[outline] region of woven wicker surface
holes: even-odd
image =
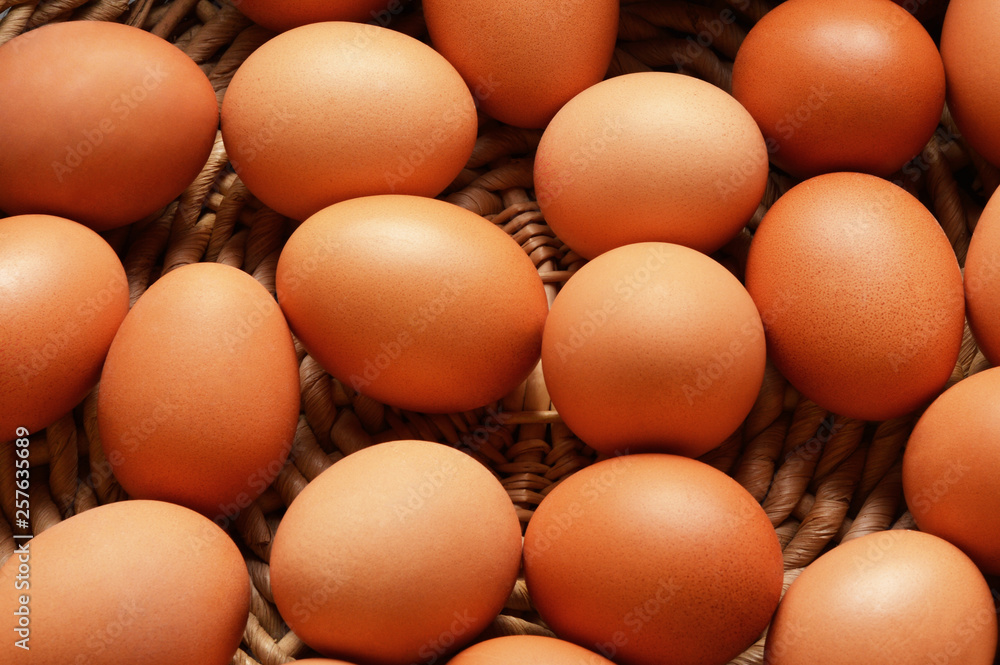
[[[429,415],[401,411],[356,394],[330,377],[299,347],[302,411],[291,460],[265,494],[237,517],[219,516],[245,553],[253,588],[252,612],[235,663],[271,665],[310,655],[310,651],[282,622],[272,601],[267,565],[271,540],[283,510],[311,479],[345,455],[380,441],[414,438],[445,442],[466,451],[491,468],[505,485],[523,523],[554,484],[596,459],[596,454],[572,435],[552,409],[539,371],[499,403],[465,414]],[[918,413],[878,424],[836,417],[803,398],[769,365],[759,398],[740,430],[702,460],[732,475],[759,500],[774,525],[785,553],[786,584],[827,547],[877,530],[914,526],[901,497],[900,454]],[[133,303],[160,275],[187,263],[213,260],[246,270],[274,294],[276,262],[291,228],[289,221],[258,203],[232,171],[220,137],[203,172],[176,202],[142,222],[103,234],[123,259]],[[116,20],[139,26],[174,42],[204,68],[220,99],[240,62],[273,34],[254,25],[230,5],[198,0],[94,0],[0,1],[0,44],[43,23],[66,20]],[[622,4],[618,44],[609,74],[678,68],[729,90],[733,57],[750,26],[769,9],[765,0],[662,0]],[[542,133],[485,121],[471,161],[443,198],[485,216],[510,234],[534,261],[551,298],[584,260],[570,252],[550,230],[532,198],[532,153]],[[88,507],[127,498],[111,474],[96,428],[96,388],[76,410],[32,437],[32,521],[35,534]],[[962,263],[981,208],[1000,182],[1000,174],[963,143],[946,110],[939,131],[898,181],[934,211]],[[772,169],[763,202],[750,225],[715,257],[741,278],[753,229],[771,203],[796,182]],[[514,633],[550,634],[534,613],[522,580],[484,637]],[[951,383],[989,367],[967,330]],[[418,7],[396,19],[392,27],[419,37],[425,33]],[[0,474],[0,506],[7,518],[14,514],[13,474]],[[0,515],[0,564],[15,549],[10,522]],[[0,469],[13,468],[13,442],[0,445]],[[733,662],[760,663],[762,640]],[[719,20],[728,14],[739,17],[734,24]]]

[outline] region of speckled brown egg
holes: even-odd
[[[980,350],[993,365],[1000,365],[1000,196],[992,196],[981,214],[969,245],[965,265],[965,292],[968,322]]]
[[[307,24],[328,21],[376,21],[383,25],[389,25],[393,17],[401,13],[404,7],[404,0],[297,0],[291,3],[284,0],[239,0],[236,6],[244,14],[260,25],[279,32]]]
[[[942,537],[960,548],[987,574],[1000,575],[1000,448],[1000,415],[994,405],[1000,402],[1000,368],[992,368],[974,375],[953,386],[935,400],[920,418],[908,441],[903,459],[903,486],[908,506],[920,530]]]
[[[589,0],[585,2],[560,0],[424,0],[423,9],[432,43],[460,72],[483,110],[496,119],[516,127],[543,128],[562,106],[577,94],[603,79],[611,61],[617,35],[619,5],[616,0]]]
[[[996,120],[1000,115],[1000,88],[996,85],[1000,72],[1000,63],[995,56],[1000,46],[1000,4],[989,0],[951,0],[948,6],[942,31],[940,49],[947,76],[947,97],[949,110],[962,135],[969,144],[995,165],[1000,164],[1000,129]]]
[[[964,300],[961,271],[947,237],[931,213],[915,197],[883,179],[858,173],[835,173],[812,178],[787,191],[768,211],[754,236],[747,261],[746,285],[760,312],[766,329],[769,358],[794,387],[820,406],[843,416],[869,420],[882,420],[904,415],[928,403],[940,392],[955,366],[964,329]]]
[[[542,135],[534,165],[534,183],[539,205],[553,231],[576,252],[587,259],[624,244],[648,241],[673,242],[705,252],[714,252],[738,233],[757,209],[764,192],[768,170],[767,147],[751,115],[729,95],[713,85],[683,74],[647,72],[616,77],[602,82],[577,95],[559,111]]]
[[[780,544],[766,514],[750,494],[726,474],[695,460],[671,455],[645,454],[616,457],[588,466],[562,481],[540,504],[528,525],[524,545],[524,572],[529,593],[542,618],[556,634],[625,665],[723,665],[753,643],[767,625],[782,593],[783,568]]]
[[[398,441],[375,445],[350,454],[315,478],[294,500],[278,527],[271,551],[270,579],[276,605],[289,626],[310,646],[325,655],[376,665],[399,665],[435,662],[473,640],[500,612],[516,581],[521,553],[521,533],[518,519],[507,493],[489,470],[470,456],[446,445],[422,441]]]
[[[453,181],[470,157],[477,135],[477,114],[472,96],[458,72],[439,54],[425,44],[407,35],[374,25],[343,22],[323,22],[292,29],[272,39],[251,54],[235,74],[225,96],[222,108],[222,137],[234,167],[251,192],[272,209],[300,221],[332,203],[361,196],[393,193],[435,197]]]
[[[273,296],[249,274],[224,264],[198,263],[177,268],[156,281],[136,302],[112,343],[101,378],[97,415],[104,451],[118,481],[132,497],[178,502],[214,518],[233,518],[277,478],[290,451],[299,413],[299,383],[298,364],[290,331]]]
[[[992,665],[997,644],[997,618],[988,584],[972,562],[954,546],[937,537],[916,531],[892,530],[870,534],[839,545],[812,563],[790,586],[775,615],[766,640],[764,662],[774,665],[834,665],[919,663],[961,665]]]
[[[238,649],[250,609],[250,582],[243,556],[228,535],[211,521],[183,507],[158,501],[121,501],[86,510],[48,528],[32,540],[17,542],[19,548],[0,569],[0,610],[5,618],[5,637],[0,643],[0,662],[28,665],[73,664],[99,665],[162,665],[166,663],[197,663],[201,665],[229,665]],[[21,623],[27,623],[24,636],[15,632]],[[24,622],[15,614],[27,608]],[[14,643],[24,638],[25,651]]]
[[[861,2],[829,2],[825,0],[788,0],[766,14],[751,30],[738,51],[733,70],[732,93],[755,118],[771,149],[771,160],[777,166],[800,178],[835,171],[859,171],[882,176],[891,175],[922,150],[938,125],[945,100],[945,72],[938,50],[924,27],[902,7],[889,0],[865,0]]]
[[[572,643],[540,635],[519,635],[515,634],[491,639],[476,644],[459,653],[448,662],[452,665],[614,665],[611,661],[593,652]]]
[[[556,298],[545,325],[542,348],[542,364],[546,386],[563,421],[587,444],[603,453],[651,451],[697,456],[717,446],[737,429],[756,399],[763,380],[766,350],[763,326],[752,299],[736,278],[717,262],[693,249],[665,243],[640,243],[613,249],[582,267],[571,277]]]
[[[135,222],[165,206],[190,185],[206,163],[216,138],[219,116],[216,94],[205,74],[188,55],[170,43],[143,30],[113,22],[80,20],[49,24],[20,35],[0,47],[0,126],[5,134],[0,155],[0,209],[9,214],[45,213],[67,217],[100,231]]]
[[[343,202],[322,210],[301,225],[289,239],[278,261],[276,281],[279,301],[296,336],[315,359],[346,386],[388,404],[416,411],[443,413],[476,409],[506,395],[524,380],[539,360],[543,327],[548,308],[544,287],[531,259],[504,231],[472,212],[443,201],[411,196],[376,196]]]
[[[105,357],[115,335],[128,310],[128,285],[125,272],[115,252],[97,233],[73,221],[46,215],[23,215],[0,220],[0,301],[3,310],[0,338],[0,441],[13,440],[18,426],[34,432],[44,428],[76,406],[97,383]]]

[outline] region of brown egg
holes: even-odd
[[[717,446],[738,428],[757,398],[763,379],[766,353],[763,328],[754,303],[739,281],[717,262],[690,248],[663,243],[641,243],[613,249],[587,264],[571,277],[555,300],[545,326],[542,348],[543,375],[554,405],[565,423],[587,444],[604,453],[648,451],[669,452],[695,457]]]
[[[480,216],[446,202],[419,197],[390,195],[355,199],[326,208],[306,221],[289,239],[279,259],[276,277],[279,302],[299,340],[318,362],[345,385],[382,402],[412,410],[438,413],[463,411],[484,406],[516,388],[537,364],[548,306],[544,288],[531,260],[510,236]]]
[[[471,457],[444,444],[419,441],[397,441],[372,446],[349,455],[316,477],[294,500],[278,527],[271,553],[271,583],[276,605],[287,624],[311,647],[324,654],[378,665],[433,663],[472,640],[498,615],[515,584],[520,560],[521,534],[518,519],[507,493],[489,470]]]
[[[855,173],[836,173],[811,178],[788,191],[768,211],[754,236],[747,261],[746,284],[766,326],[769,358],[797,389],[821,407],[851,418],[882,420],[904,415],[931,401],[943,387],[956,363],[964,329],[964,302],[961,273],[954,253],[939,223],[919,201],[899,187],[877,177]]]
[[[903,485],[908,506],[920,529],[943,538],[962,549],[987,574],[1000,575],[1000,447],[1000,415],[993,406],[1000,401],[1000,368],[993,368],[974,375],[956,384],[936,399],[920,418],[909,439],[903,460]]]
[[[240,11],[260,25],[279,32],[307,24],[328,21],[377,21],[382,25],[388,25],[393,17],[401,13],[404,7],[404,0],[298,0],[292,3],[282,0],[240,0],[236,5]]]
[[[767,637],[763,661],[771,665],[835,665],[921,663],[932,665],[991,665],[997,645],[997,621],[989,587],[973,563],[956,548],[938,537],[914,531],[893,530],[874,533],[843,543],[813,562],[790,586],[775,615]]]
[[[0,155],[0,209],[9,214],[44,213],[68,217],[99,231],[132,223],[156,211],[180,195],[204,167],[216,138],[219,114],[215,91],[203,72],[183,51],[166,41],[140,29],[105,21],[71,21],[46,25],[17,37],[0,47],[0,122],[6,137]]]
[[[1000,116],[1000,90],[996,85],[1000,72],[1000,66],[995,55],[1000,46],[1000,5],[992,0],[951,0],[948,6],[941,36],[941,54],[947,75],[947,95],[948,107],[962,135],[974,149],[995,165],[1000,165],[1000,128],[995,120]]]
[[[589,0],[582,2],[559,0],[424,0],[423,9],[432,43],[459,71],[485,111],[494,118],[517,127],[543,128],[562,106],[577,94],[603,79],[611,61],[617,35],[619,5],[616,0]]]
[[[128,310],[128,284],[123,266],[110,246],[92,230],[69,220],[45,215],[23,215],[0,220],[0,300],[3,310],[3,323],[0,327],[0,436],[0,441],[13,440],[18,426],[34,432],[44,428],[76,406],[97,383],[108,348]]]
[[[980,349],[993,365],[1000,365],[1000,196],[992,196],[980,216],[969,246],[965,264],[965,292],[968,322]]]
[[[276,211],[300,221],[332,203],[361,196],[390,193],[435,196],[454,180],[470,157],[477,135],[477,114],[471,93],[456,70],[429,46],[399,32],[367,24],[328,22],[294,28],[265,43],[240,66],[227,90],[222,107],[222,135],[234,168],[254,195]]]
[[[590,258],[624,244],[647,241],[673,242],[707,252],[715,251],[737,234],[755,212],[763,196],[768,172],[767,148],[753,118],[732,97],[709,83],[682,74],[647,72],[616,77],[593,86],[570,101],[545,129],[534,163],[535,190],[541,210],[555,233],[579,255]]]
[[[157,501],[123,501],[93,508],[55,525],[28,541],[19,541],[18,548],[0,570],[0,611],[4,615],[5,637],[0,642],[0,662],[25,665],[74,664],[97,665],[162,665],[166,663],[197,663],[201,665],[229,665],[239,645],[250,609],[250,581],[239,549],[222,529],[203,517],[183,507]]]
[[[609,665],[613,663],[597,654],[572,643],[548,637],[533,635],[508,635],[478,643],[462,651],[449,661],[450,665]]]
[[[524,545],[524,573],[530,595],[543,619],[558,635],[625,665],[722,665],[751,645],[766,627],[779,600],[784,575],[780,544],[767,516],[751,495],[729,476],[699,461],[671,455],[647,454],[611,458],[586,467],[561,482],[540,504],[527,527]]]
[[[190,507],[212,518],[232,518],[255,499],[276,479],[290,451],[299,413],[299,385],[298,364],[289,328],[273,297],[250,275],[224,264],[202,263],[183,266],[159,278],[142,296],[125,319],[109,351],[100,386],[97,414],[104,451],[120,483],[132,497],[167,500]]]
[[[939,124],[945,97],[945,73],[937,47],[922,25],[904,9],[890,0],[865,0],[861,2],[830,2],[826,0],[788,0],[774,9],[755,25],[739,48],[733,70],[733,94],[755,118],[771,148],[771,160],[777,166],[800,178],[835,171],[859,171],[884,176],[892,174],[921,151]]]

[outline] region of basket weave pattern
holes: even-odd
[[[474,456],[500,477],[524,523],[554,484],[598,458],[567,429],[552,408],[538,368],[523,386],[497,403],[466,414],[430,415],[402,411],[357,394],[328,375],[298,344],[302,407],[290,461],[262,497],[238,514],[218,517],[244,550],[252,586],[252,609],[235,665],[274,665],[310,655],[309,649],[284,625],[272,602],[268,566],[270,545],[283,511],[311,479],[344,456],[380,441],[414,438],[450,443]],[[787,584],[828,546],[883,529],[913,527],[901,490],[901,452],[919,413],[876,424],[831,415],[797,393],[770,364],[758,400],[740,429],[702,460],[735,477],[764,506],[783,547]],[[133,304],[157,277],[187,263],[212,260],[245,270],[274,294],[276,259],[291,229],[289,221],[258,203],[232,171],[220,135],[203,171],[178,200],[147,220],[103,234],[123,259]],[[0,0],[0,44],[39,24],[67,20],[121,20],[173,41],[205,70],[220,99],[239,64],[273,34],[252,24],[234,6],[199,0],[54,0]],[[680,69],[729,91],[733,58],[748,28],[769,9],[763,0],[663,0],[622,4],[618,44],[609,74]],[[532,156],[542,131],[521,130],[490,121],[482,124],[473,157],[443,198],[484,216],[512,236],[534,261],[550,298],[584,261],[552,234],[532,197]],[[74,514],[104,503],[127,499],[104,456],[96,424],[96,388],[77,409],[32,438],[32,521],[35,534]],[[983,203],[1000,183],[1000,173],[967,147],[945,110],[940,129],[899,184],[924,201],[938,218],[962,264]],[[767,208],[796,181],[772,169],[763,202],[747,227],[715,257],[741,279],[752,233]],[[534,612],[522,578],[500,616],[483,637],[519,633],[551,634]],[[0,473],[0,564],[13,553],[14,474]],[[966,328],[960,356],[948,385],[989,366]],[[391,27],[418,37],[426,34],[418,8],[396,19]],[[0,445],[0,469],[14,468],[13,442]],[[761,663],[763,639],[733,662]]]

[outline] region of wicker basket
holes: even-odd
[[[493,470],[508,491],[523,523],[555,483],[596,460],[596,454],[572,435],[552,409],[539,369],[499,403],[466,414],[430,415],[401,411],[356,394],[328,375],[299,347],[302,408],[291,460],[265,495],[225,525],[245,554],[252,585],[252,609],[234,665],[275,665],[311,655],[308,647],[284,626],[271,597],[268,566],[270,544],[284,509],[311,479],[345,455],[375,443],[407,437],[439,441],[461,448]],[[867,423],[831,415],[800,395],[769,364],[757,403],[737,433],[701,459],[735,477],[765,507],[783,547],[787,584],[826,548],[874,531],[914,526],[901,495],[901,450],[919,413],[880,423]],[[220,137],[202,173],[179,199],[146,220],[103,234],[124,260],[132,303],[163,273],[192,262],[216,261],[244,269],[274,293],[277,257],[292,228],[289,221],[258,203],[232,171]],[[127,22],[171,40],[204,68],[221,99],[234,72],[249,54],[274,34],[254,25],[230,4],[189,0],[0,0],[0,44],[46,22],[87,19]],[[769,9],[765,0],[654,0],[634,3],[623,1],[618,44],[609,75],[653,69],[688,72],[729,91],[733,58],[749,27]],[[491,121],[483,124],[471,161],[443,197],[485,217],[508,232],[534,261],[551,298],[583,261],[552,234],[532,197],[532,154],[542,131],[517,129]],[[65,518],[99,504],[127,499],[104,458],[96,427],[96,388],[73,412],[32,437],[32,526],[36,534]],[[963,143],[946,109],[939,130],[899,183],[934,211],[962,263],[983,204],[1000,183],[1000,173]],[[484,638],[504,634],[551,634],[534,611],[522,579]],[[741,278],[752,233],[766,209],[795,182],[772,170],[762,204],[747,227],[715,257]],[[966,328],[960,356],[948,385],[989,366]],[[418,7],[413,7],[390,26],[420,38],[426,33]],[[13,473],[0,473],[0,506],[8,519],[14,514]],[[15,550],[11,524],[0,515],[0,564]],[[761,663],[763,638],[733,662]],[[0,445],[0,470],[14,467],[13,442]],[[734,24],[717,21],[724,10],[739,17]]]

